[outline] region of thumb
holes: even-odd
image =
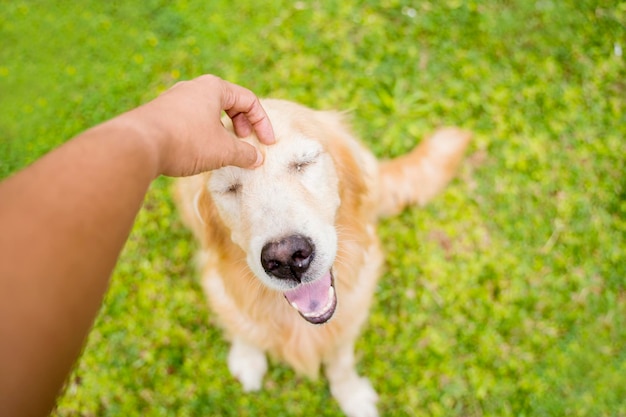
[[[256,168],[263,164],[263,155],[257,148],[250,144],[239,139],[234,139],[232,143],[234,145],[231,151],[230,159],[229,161],[225,161],[227,165],[232,165],[244,168]]]

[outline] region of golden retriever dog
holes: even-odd
[[[322,365],[332,393],[346,415],[360,417],[377,416],[377,394],[367,379],[358,375],[355,369],[354,344],[366,320],[381,270],[383,257],[377,233],[377,221],[380,217],[396,214],[409,204],[425,204],[452,179],[470,138],[470,133],[454,128],[440,129],[408,154],[395,159],[379,162],[351,133],[342,113],[313,110],[291,102],[269,99],[262,103],[273,125],[277,141],[273,146],[263,146],[253,136],[243,139],[262,150],[265,163],[255,170],[226,167],[198,176],[180,179],[176,185],[177,201],[184,221],[200,242],[199,265],[202,284],[210,305],[231,344],[228,359],[228,369],[241,383],[245,392],[259,390],[268,367],[266,355],[285,362],[301,374],[315,378]],[[230,119],[222,121],[232,131]]]

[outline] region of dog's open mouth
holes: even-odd
[[[320,324],[324,323],[330,319],[335,311],[337,303],[332,273],[329,271],[327,274],[313,282],[299,285],[297,288],[285,292],[284,295],[287,300],[300,314],[306,320],[314,324]]]

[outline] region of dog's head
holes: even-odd
[[[208,173],[207,190],[223,224],[230,234],[230,239],[244,251],[249,268],[265,286],[283,293],[288,302],[308,321],[314,323],[325,323],[334,313],[337,301],[334,287],[333,266],[337,252],[338,240],[335,224],[341,202],[338,173],[329,138],[325,132],[328,128],[321,113],[291,104],[273,100],[265,106],[273,125],[277,142],[270,146],[262,146],[252,137],[245,140],[260,148],[265,158],[264,164],[255,170],[227,167]]]

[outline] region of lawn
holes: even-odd
[[[367,327],[358,342],[359,370],[370,379],[380,395],[381,415],[401,416],[626,416],[626,43],[626,2],[574,0],[404,1],[172,1],[114,2],[20,1],[3,2],[0,18],[0,177],[5,177],[79,132],[151,98],[177,81],[209,72],[247,86],[260,95],[291,99],[316,108],[351,110],[355,131],[380,158],[402,154],[438,125],[457,125],[475,131],[475,139],[459,176],[441,196],[424,209],[409,209],[379,225],[388,259]],[[170,196],[171,179],[161,178],[152,186],[112,279],[109,292],[81,358],[56,409],[55,416],[341,416],[324,380],[308,381],[281,364],[272,364],[261,393],[245,394],[226,369],[227,346],[208,311],[193,268],[194,242],[179,220]]]

